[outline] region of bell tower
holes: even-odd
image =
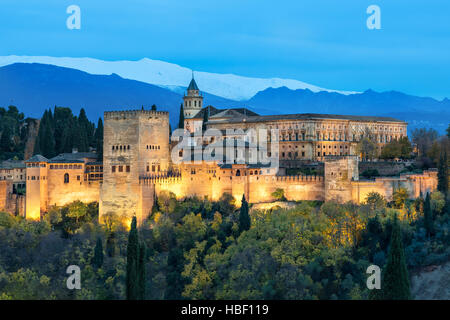
[[[199,89],[196,83],[194,78],[194,74],[192,72],[192,79],[187,89],[187,93],[188,94],[183,97],[184,103],[183,107],[184,109],[184,115],[185,119],[189,119],[194,117],[202,108],[203,104],[203,96],[200,95]]]

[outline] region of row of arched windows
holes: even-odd
[[[116,145],[114,146],[113,144],[112,149],[112,151],[116,151],[121,150],[119,151],[126,150],[130,150],[130,145]]]
[[[186,101],[186,103],[185,107],[190,107],[192,106],[191,102],[193,102],[190,100],[188,101]],[[197,100],[195,100],[193,101],[194,103],[194,107],[197,107]],[[201,107],[201,101],[198,101],[198,107]]]

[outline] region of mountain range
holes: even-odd
[[[44,110],[55,106],[68,106],[76,113],[83,107],[91,120],[95,121],[106,111],[147,108],[156,103],[159,110],[170,111],[170,121],[173,127],[177,124],[182,97],[186,88],[177,84],[153,84],[125,78],[114,73],[107,75],[87,73],[76,69],[36,63],[13,63],[0,68],[0,106],[16,105],[26,116],[39,118]],[[439,100],[414,96],[395,91],[377,92],[370,90],[360,93],[343,93],[323,90],[314,91],[307,88],[293,89],[283,86],[276,88],[269,87],[259,91],[248,99],[242,100],[235,100],[213,94],[205,90],[197,81],[204,97],[204,105],[212,105],[219,108],[234,107],[246,107],[261,114],[313,113],[388,116],[408,121],[410,130],[417,127],[432,127],[443,134],[450,123],[450,99]],[[184,85],[190,81],[189,76]]]
[[[46,64],[75,69],[93,74],[102,75],[107,75],[116,74],[126,79],[130,79],[161,86],[178,92],[189,83],[194,72],[193,70],[175,64],[162,61],[145,58],[137,61],[107,61],[90,58],[79,58],[36,56],[12,56],[0,56],[0,67],[16,63],[37,63]],[[202,91],[229,99],[240,101],[248,100],[258,92],[271,87],[276,88],[284,86],[291,89],[308,89],[314,92],[324,91],[337,92],[344,94],[349,94],[355,92],[339,91],[323,88],[300,81],[291,79],[269,78],[270,79],[246,77],[232,74],[222,74],[198,71],[195,71],[195,79]]]

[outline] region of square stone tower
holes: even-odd
[[[164,175],[169,167],[169,116],[168,112],[144,110],[133,110],[129,111],[104,112],[103,181],[100,192],[100,202],[99,207],[100,221],[106,214],[113,214],[128,223],[135,214],[139,223],[148,216],[152,203],[148,196],[148,190],[142,190],[149,187],[140,184],[140,177],[154,175]]]
[[[26,174],[27,178],[26,185],[26,218],[32,220],[40,220],[41,216],[41,212],[47,211],[48,203],[48,159],[40,155],[36,155],[25,161],[26,167]]]
[[[324,165],[325,197],[325,201],[336,201],[342,203],[352,201],[352,181],[359,181],[358,157],[354,155],[340,156],[330,156],[325,157]]]

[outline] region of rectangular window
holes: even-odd
[[[120,172],[123,172],[123,167],[121,164],[118,168],[119,173]]]
[[[130,172],[130,167],[128,164],[126,167],[126,172]]]
[[[80,176],[78,175],[77,177],[77,181],[80,181]]]
[[[112,166],[112,173],[115,173],[116,171],[116,166]]]

